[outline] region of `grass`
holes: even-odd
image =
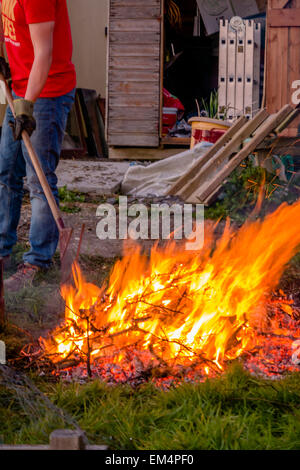
[[[85,196],[81,193],[78,191],[72,191],[67,189],[67,185],[63,187],[59,188],[59,198],[61,202],[85,202]]]
[[[68,213],[77,213],[81,211],[81,208],[76,205],[76,203],[84,203],[85,201],[85,196],[81,193],[78,191],[72,191],[67,189],[67,186],[58,189],[59,192],[60,206],[61,211]]]
[[[300,450],[300,374],[294,374],[280,381],[266,381],[253,378],[238,365],[234,365],[221,379],[210,380],[198,385],[185,384],[166,392],[149,385],[134,390],[126,386],[108,386],[98,381],[94,381],[84,385],[59,383],[50,384],[40,378],[35,380],[40,388],[54,403],[72,416],[86,433],[91,443],[108,445],[111,450],[284,450]],[[40,412],[40,416],[31,416],[20,405],[14,396],[6,390],[0,388],[0,432],[4,437],[6,443],[44,444],[48,442],[48,436],[54,429],[64,427],[64,423],[53,411]]]

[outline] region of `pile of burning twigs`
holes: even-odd
[[[300,242],[300,231],[295,221],[300,218],[300,202],[290,205],[284,204],[263,220],[248,220],[236,233],[227,222],[222,236],[216,241],[212,225],[206,230],[204,247],[194,252],[182,250],[172,242],[163,248],[154,247],[148,257],[138,246],[116,263],[105,286],[99,287],[86,281],[77,263],[73,267],[74,285],[63,285],[62,296],[65,301],[65,322],[46,338],[41,338],[37,347],[23,350],[23,355],[43,368],[48,364],[54,375],[83,379],[96,376],[110,383],[126,382],[133,385],[147,381],[166,384],[181,381],[199,381],[223,373],[232,361],[239,359],[250,372],[268,377],[277,377],[288,371],[299,370],[300,314],[292,298],[288,298],[281,292],[271,295],[276,289],[288,263],[297,252]]]
[[[203,353],[196,354],[193,350],[184,362],[178,360],[178,357],[167,360],[163,357],[164,344],[170,341],[166,336],[156,337],[156,345],[160,344],[161,356],[156,353],[151,344],[148,350],[141,350],[139,343],[143,339],[133,342],[128,339],[128,332],[145,333],[139,326],[139,321],[133,319],[131,328],[107,336],[110,324],[98,329],[95,325],[95,305],[90,309],[80,311],[80,319],[85,322],[73,324],[77,331],[76,340],[80,337],[86,340],[84,348],[78,348],[74,342],[74,347],[66,357],[61,358],[59,353],[49,354],[44,350],[43,341],[27,345],[21,352],[21,358],[26,360],[24,366],[38,369],[42,375],[48,375],[68,381],[74,381],[84,382],[90,378],[98,378],[110,384],[125,383],[134,387],[147,382],[151,382],[158,386],[166,388],[185,382],[197,383],[205,380],[209,377],[216,377],[224,372],[231,362],[230,358],[221,369],[214,362],[207,359]],[[268,378],[278,378],[283,376],[288,372],[300,371],[300,309],[278,294],[268,301],[265,307],[267,315],[263,330],[259,326],[255,332],[256,342],[253,348],[244,352],[238,359],[248,371],[257,376]],[[115,339],[123,337],[124,346],[120,349],[115,347]],[[95,350],[99,351],[99,343],[103,344],[101,356],[93,360],[93,354]],[[60,328],[60,334],[68,333],[70,325],[63,324]],[[182,351],[186,351],[186,345],[176,340]],[[237,342],[237,338],[232,338],[229,348]],[[155,310],[159,307],[149,305],[149,309]],[[80,325],[86,324],[85,329]],[[209,366],[210,373],[206,374]]]

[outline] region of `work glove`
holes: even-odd
[[[11,79],[11,73],[9,65],[4,58],[5,57],[0,57],[0,72],[4,77],[7,81],[10,77]]]
[[[30,137],[36,128],[36,122],[33,116],[34,103],[31,101],[23,99],[17,99],[13,101],[16,117],[14,122],[10,120],[9,124],[12,130],[15,140],[22,140],[22,132],[25,130]]]

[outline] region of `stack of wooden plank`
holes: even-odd
[[[72,140],[68,140],[69,146],[63,145],[62,155],[63,157],[88,155],[92,157],[108,157],[108,150],[105,135],[105,101],[98,96],[95,90],[77,88],[74,105],[70,113],[67,126],[67,133]]]
[[[249,120],[244,116],[240,117],[230,129],[194,164],[192,168],[177,181],[169,191],[167,195],[176,195],[181,197],[185,202],[192,203],[200,203],[209,204],[219,189],[229,176],[242,162],[246,158],[256,150],[271,134],[274,138],[287,127],[298,114],[299,110],[289,105],[285,105],[282,109],[275,114],[269,115],[265,109],[261,110],[253,119]]]

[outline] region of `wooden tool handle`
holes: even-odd
[[[45,175],[41,165],[38,157],[34,149],[29,136],[27,132],[24,129],[22,133],[22,138],[29,155],[30,159],[35,170],[49,205],[52,213],[57,225],[59,230],[65,228],[58,206],[55,199]],[[3,75],[0,72],[0,80],[4,82],[5,88],[5,93],[8,104],[12,112],[14,117],[16,117],[14,107],[12,94],[10,89]]]

